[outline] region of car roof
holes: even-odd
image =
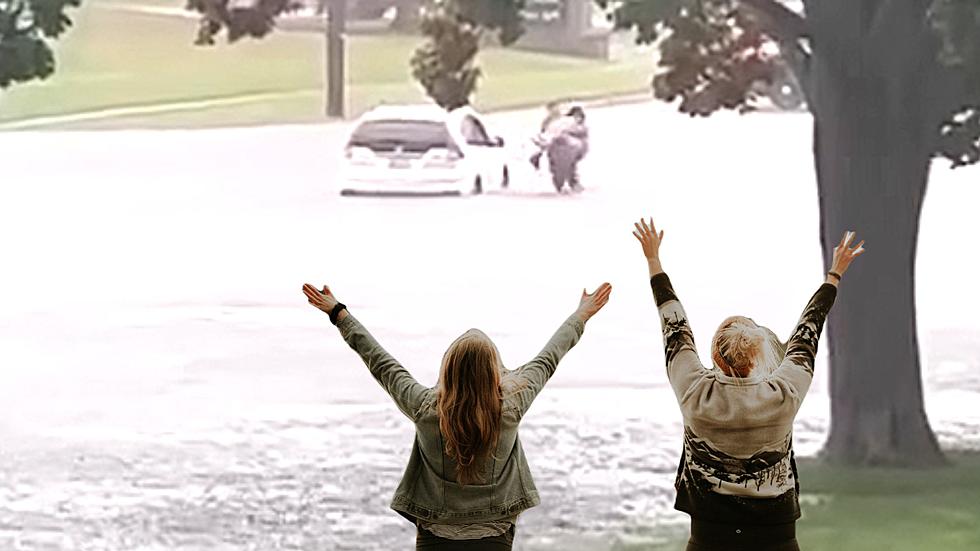
[[[393,119],[400,120],[436,121],[443,122],[447,120],[448,114],[445,110],[434,104],[420,104],[416,105],[383,105],[375,107],[362,115],[361,119],[366,121],[371,120],[389,120]]]
[[[385,120],[400,120],[446,122],[467,114],[479,116],[471,107],[467,106],[448,111],[435,104],[398,104],[394,105],[379,105],[366,112],[360,117],[360,121]]]

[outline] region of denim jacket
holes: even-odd
[[[423,386],[373,338],[354,316],[348,314],[338,325],[343,338],[360,356],[373,376],[392,398],[398,408],[415,424],[416,436],[405,472],[392,500],[391,507],[410,520],[421,519],[438,524],[467,524],[512,518],[540,502],[518,434],[518,425],[534,399],[554,373],[560,360],[578,341],[584,330],[584,323],[574,315],[565,320],[538,355],[517,370],[503,370],[501,380],[503,399],[499,440],[495,452],[484,463],[483,480],[488,483],[462,486],[456,483],[456,462],[446,455],[436,407],[437,389]]]

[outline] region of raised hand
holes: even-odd
[[[338,302],[330,290],[328,286],[324,285],[322,291],[317,290],[313,285],[307,283],[303,285],[303,291],[307,298],[309,303],[320,310],[329,314],[333,308]]]
[[[641,219],[638,223],[634,223],[635,231],[634,229],[633,234],[641,244],[644,256],[649,260],[659,259],[659,250],[664,234],[663,229],[658,233],[651,217],[648,225],[646,220]]]
[[[608,282],[600,285],[593,293],[588,293],[584,288],[583,290],[579,306],[576,313],[583,322],[586,322],[600,310],[607,303],[611,293],[612,287]]]
[[[849,245],[855,239],[855,232],[851,231],[846,231],[841,241],[834,249],[831,271],[842,277],[854,259],[865,251],[863,247],[865,241],[863,240],[854,247],[850,249]]]

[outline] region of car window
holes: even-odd
[[[489,138],[482,123],[473,116],[467,116],[463,118],[461,125],[461,132],[467,143],[475,145],[485,145],[490,142]]]
[[[451,148],[453,144],[447,128],[444,123],[433,121],[405,120],[373,120],[364,122],[357,127],[352,134],[348,145],[369,148],[376,151],[394,151],[398,149],[408,152],[424,152],[433,148]]]

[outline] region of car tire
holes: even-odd
[[[510,180],[509,167],[506,165],[504,165],[502,175],[501,188],[505,189],[509,187]]]
[[[476,176],[472,190],[472,195],[478,195],[483,193],[483,188],[482,179],[480,176]]]

